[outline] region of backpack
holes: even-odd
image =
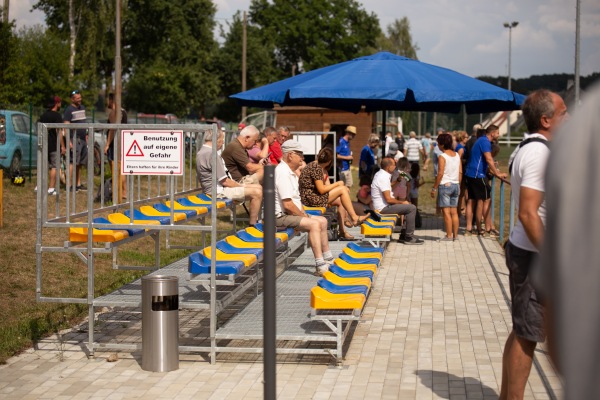
[[[523,140],[520,144],[519,144],[513,155],[509,165],[509,172],[512,176],[512,167],[517,154],[518,154],[518,150],[522,147],[532,142],[537,142],[542,143],[547,147],[549,148],[549,142],[546,140],[542,139],[538,137],[534,137]]]
[[[112,202],[113,189],[112,188],[112,178],[109,178],[104,181],[104,191],[102,191],[102,186],[99,186],[98,189],[97,193],[94,199],[95,202],[101,202],[105,203]]]

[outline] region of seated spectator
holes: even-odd
[[[368,139],[367,144],[363,148],[360,154],[359,167],[359,179],[364,175],[368,175],[372,176],[372,169],[376,164],[377,160],[376,156],[377,150],[380,144],[380,138],[375,134],[371,134]],[[390,135],[390,143],[391,141],[391,133]]]
[[[364,175],[359,181],[359,185],[360,187],[357,193],[357,201],[361,204],[365,206],[370,209],[373,209],[371,194],[371,187],[372,177]]]
[[[262,183],[264,171],[264,165],[267,161],[263,158],[258,165],[250,161],[247,150],[251,149],[257,141],[259,136],[259,131],[255,126],[249,125],[242,129],[239,135],[228,144],[222,154],[223,159],[232,179],[237,182],[243,184],[247,183],[256,184]]]
[[[300,143],[290,140],[282,144],[282,162],[275,168],[275,192],[276,200],[275,205],[276,225],[295,228],[301,231],[308,232],[309,240],[315,259],[316,275],[321,276],[326,272],[333,261],[333,256],[329,247],[327,227],[327,218],[320,216],[310,216],[304,212],[300,197],[298,178],[294,171],[297,170],[304,158],[303,149]]]
[[[320,207],[337,206],[339,229],[339,237],[345,240],[354,240],[354,237],[344,230],[344,225],[350,227],[358,225],[368,217],[359,217],[354,210],[350,197],[349,190],[342,181],[338,181],[332,184],[329,183],[329,178],[327,172],[333,163],[333,152],[328,148],[323,148],[318,154],[316,160],[308,164],[302,171],[299,181],[300,196],[303,205],[314,207]]]
[[[381,168],[375,175],[371,187],[371,194],[374,208],[385,214],[392,214],[405,215],[406,230],[401,234],[397,242],[409,245],[422,245],[424,241],[414,236],[416,211],[416,207],[405,200],[399,200],[393,197],[391,186],[392,173],[396,167],[394,159],[387,157],[381,161]]]
[[[259,164],[263,159],[268,159],[269,149],[269,145],[268,140],[263,134],[259,134],[259,137],[251,149],[247,150],[247,151],[251,163]]]
[[[276,166],[281,158],[281,149],[279,143],[277,140],[277,130],[273,127],[268,127],[264,129],[263,134],[266,137],[268,145],[268,151],[269,163]]]
[[[249,221],[250,225],[254,225],[259,219],[259,215],[262,202],[262,186],[258,184],[241,184],[229,178],[222,157],[217,155],[216,173],[217,177],[217,196],[231,199],[238,202],[242,202],[246,200],[250,200],[249,215]],[[212,134],[206,134],[204,137],[204,143],[196,155],[196,170],[198,179],[201,184],[204,194],[212,195],[212,172],[213,168],[212,157]],[[218,131],[217,150],[223,146],[224,138],[224,131]]]

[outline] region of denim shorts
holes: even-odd
[[[458,205],[459,191],[460,193],[459,185],[455,183],[440,185],[438,189],[438,205],[440,208],[457,207]]]

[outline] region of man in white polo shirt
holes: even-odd
[[[280,146],[283,154],[280,164],[275,168],[275,188],[276,200],[275,205],[276,225],[295,228],[301,231],[308,232],[310,244],[315,257],[316,275],[321,276],[328,271],[329,267],[333,262],[333,256],[329,248],[327,229],[327,219],[321,216],[310,216],[305,213],[300,199],[298,176],[295,172],[304,160],[303,149],[300,143],[294,140],[287,140]]]

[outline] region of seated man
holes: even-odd
[[[216,171],[217,181],[217,196],[223,196],[239,202],[246,200],[250,200],[249,215],[249,222],[252,226],[257,222],[262,202],[262,186],[259,184],[240,184],[229,178],[221,156],[217,155]],[[205,134],[204,139],[204,143],[198,152],[196,158],[196,164],[197,176],[205,194],[211,195],[212,187],[212,134]],[[217,149],[223,147],[224,137],[224,131],[218,131]]]
[[[422,245],[424,241],[413,236],[415,228],[416,207],[408,201],[399,200],[394,198],[391,189],[391,181],[392,173],[396,167],[395,159],[386,156],[381,162],[381,169],[374,175],[371,187],[371,195],[374,208],[385,214],[394,214],[405,215],[406,227],[406,232],[400,236],[398,242],[410,245]]]
[[[258,163],[251,162],[247,150],[251,149],[259,139],[259,131],[255,126],[250,125],[243,128],[237,138],[233,139],[226,147],[222,154],[223,160],[233,180],[239,183],[244,184],[248,183],[253,184],[258,184],[262,183],[264,171],[264,165],[268,162],[268,158],[263,159]]]
[[[275,205],[276,225],[296,228],[309,234],[309,239],[315,259],[316,267],[315,275],[321,276],[328,271],[330,265],[333,261],[333,256],[329,248],[327,229],[327,219],[321,216],[310,216],[304,212],[300,197],[298,177],[295,172],[303,161],[303,150],[300,143],[289,139],[281,145],[283,156],[280,163],[275,170],[275,190],[276,200]]]

